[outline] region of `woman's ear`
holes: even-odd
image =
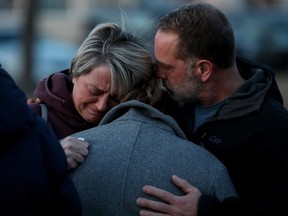
[[[72,83],[75,84],[75,80],[76,81],[78,77],[73,77],[72,79]]]
[[[207,81],[210,77],[212,73],[213,69],[213,65],[210,61],[206,60],[201,60],[197,61],[196,65],[195,65],[197,69],[198,73],[198,75],[201,79],[203,82]]]

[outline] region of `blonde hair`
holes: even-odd
[[[72,62],[70,70],[73,76],[80,76],[83,74],[89,73],[96,67],[103,64],[107,65],[110,69],[111,73],[111,86],[110,93],[117,91],[119,99],[123,101],[135,99],[152,105],[156,103],[161,96],[162,88],[161,81],[153,77],[153,59],[147,48],[145,47],[143,39],[127,32],[124,28],[119,26],[115,23],[104,23],[98,25],[91,31],[78,50]]]

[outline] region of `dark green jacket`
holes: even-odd
[[[263,216],[266,215],[288,215],[288,136],[288,114],[287,110],[283,105],[283,100],[274,76],[275,72],[267,66],[250,61],[238,58],[237,65],[241,74],[247,81],[232,95],[212,118],[201,126],[193,134],[194,128],[193,124],[195,104],[176,103],[166,98],[164,102],[162,100],[162,111],[173,116],[175,118],[190,140],[208,150],[224,163],[227,168],[242,202],[248,209],[245,215]],[[239,211],[232,208],[235,211],[227,215],[237,215]],[[223,206],[218,209],[225,210]]]

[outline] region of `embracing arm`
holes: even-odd
[[[79,165],[78,164],[82,163],[89,152],[88,147],[89,149],[89,143],[84,140],[85,139],[76,138],[69,136],[59,141],[65,153],[68,165],[68,169],[72,169],[77,167]],[[27,103],[31,110],[38,115],[41,115],[42,109],[41,111],[40,104],[42,103],[41,99],[37,98],[35,100],[31,98],[27,99]]]
[[[137,198],[137,206],[144,207],[150,209],[170,215],[177,216],[197,216],[197,206],[201,192],[197,188],[192,186],[185,180],[180,178],[173,174],[172,179],[173,183],[183,190],[188,195],[182,196],[177,196],[170,193],[164,190],[151,186],[144,186],[143,189],[144,193],[154,196],[165,202],[154,201],[143,198]],[[140,216],[156,216],[161,214],[156,213],[149,210],[140,210]]]
[[[201,194],[198,188],[194,187],[185,180],[173,175],[172,178],[173,183],[184,191],[187,194],[184,196],[177,196],[166,191],[152,186],[144,186],[143,189],[144,193],[158,198],[164,202],[150,200],[145,198],[138,198],[136,202],[138,206],[148,209],[146,210],[141,210],[139,214],[141,216],[160,216],[164,215],[177,216],[193,216],[224,215],[231,215],[235,216],[246,215],[246,211],[241,204],[238,198],[234,197],[230,197],[221,202],[215,197],[210,196]]]

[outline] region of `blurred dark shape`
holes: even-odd
[[[36,35],[34,41],[35,44],[33,48],[32,63],[32,81],[36,83],[40,79],[50,74],[64,69],[69,67],[72,59],[78,48],[77,44],[51,37],[47,36]],[[21,42],[21,37],[22,33],[20,29],[16,30],[7,29],[7,30],[2,29],[0,32],[0,61],[3,67],[5,67],[12,77],[17,80],[26,78],[21,77],[23,66],[23,46]]]
[[[273,7],[269,9],[256,8],[242,12],[234,13],[226,13],[233,27],[235,35],[237,47],[237,55],[268,64],[280,72],[282,72],[288,69],[288,13],[280,8]],[[99,7],[90,14],[87,19],[87,33],[97,24],[104,22],[116,22],[120,24],[123,23],[123,13],[126,17],[127,25],[128,29],[141,35],[153,46],[153,42],[155,33],[155,26],[158,18],[175,9],[184,3],[182,2],[169,1],[164,4],[162,0],[155,0],[152,5],[149,0],[143,1],[136,7],[128,7],[124,8],[112,7]]]
[[[234,15],[230,15],[228,16],[230,20],[235,31],[236,42],[237,46],[237,51],[238,55],[262,62],[267,64],[271,66],[281,73],[288,69],[288,15],[286,12],[282,12],[274,10],[260,10],[258,11],[253,11],[253,13],[245,13]]]

